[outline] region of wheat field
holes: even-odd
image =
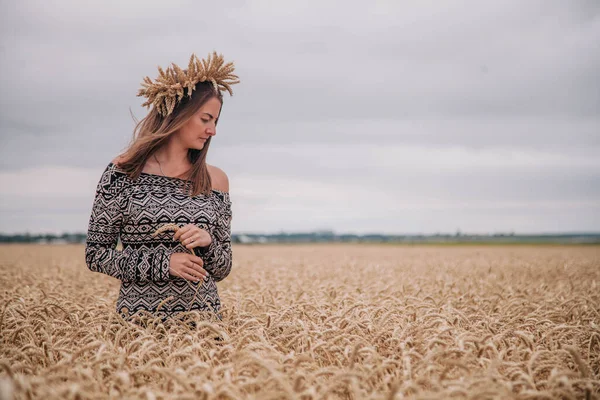
[[[235,246],[232,274],[219,285],[223,307],[223,322],[197,318],[194,329],[181,322],[164,324],[144,317],[138,325],[122,320],[114,311],[119,281],[86,269],[82,245],[5,245],[0,247],[0,281],[2,288],[0,370],[0,395],[2,399],[68,399],[123,398],[156,399],[425,399],[435,398],[518,399],[553,399],[600,398],[600,246],[415,246],[347,245]]]

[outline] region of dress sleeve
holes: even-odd
[[[98,183],[89,222],[86,243],[85,254],[86,264],[91,271],[103,273],[123,281],[164,281],[169,279],[169,273],[170,253],[165,249],[135,249],[115,250],[121,230],[124,206],[126,198],[121,194],[126,182],[127,174],[115,171],[114,165],[109,165],[103,173]]]
[[[204,268],[213,278],[217,282],[222,280],[228,276],[231,270],[232,264],[231,233],[231,221],[232,217],[231,202],[228,192],[223,192],[218,194],[219,198],[220,209],[218,210],[216,222],[212,232],[209,231],[212,240],[210,245],[204,248],[194,248],[195,255],[202,257],[204,262]]]

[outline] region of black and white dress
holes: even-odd
[[[88,228],[85,254],[86,264],[91,271],[104,273],[120,280],[121,286],[116,309],[123,315],[131,315],[141,310],[147,311],[164,318],[189,310],[211,311],[219,315],[220,303],[216,282],[223,280],[230,273],[232,262],[231,239],[231,201],[228,193],[212,189],[211,195],[190,196],[186,191],[192,183],[183,179],[143,173],[135,181],[111,162],[105,169],[98,183]],[[213,241],[205,250],[194,249],[194,253],[202,258],[209,277],[200,287],[184,279],[170,275],[169,270],[170,255],[177,252],[190,253],[180,241],[173,241],[173,231],[164,232],[153,238],[152,233],[166,223],[175,223],[179,225],[194,224],[209,232]],[[115,249],[120,235],[123,250]],[[157,307],[164,302],[157,313]],[[172,296],[172,300],[162,301]]]

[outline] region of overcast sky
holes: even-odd
[[[136,93],[144,76],[156,77],[158,65],[186,64],[192,51],[202,58],[214,49],[234,62],[242,83],[233,87],[234,97],[226,96],[218,130],[207,159],[229,175],[234,217],[233,232],[268,232],[330,229],[337,232],[430,233],[440,232],[515,233],[600,231],[600,2],[596,0],[396,1],[305,1],[200,2],[196,1],[0,1],[0,103],[0,233],[86,231],[97,181],[107,164],[129,143],[134,125],[129,109],[140,119],[147,112]]]

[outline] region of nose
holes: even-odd
[[[208,127],[210,128],[207,128],[207,134],[209,134],[211,136],[215,136],[216,134],[216,128],[212,127]]]

